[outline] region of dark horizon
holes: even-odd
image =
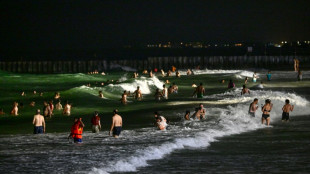
[[[96,50],[106,48],[116,48],[128,45],[144,45],[149,43],[172,42],[187,42],[194,41],[220,43],[231,42],[272,42],[306,40],[310,40],[310,1],[304,0],[296,1],[280,0],[270,1],[266,0],[254,1],[239,0],[211,1],[158,1],[154,2],[136,1],[37,1],[26,2],[18,0],[14,1],[1,1],[0,5],[1,47],[1,51],[28,50],[32,51],[49,50]]]

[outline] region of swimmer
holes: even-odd
[[[5,114],[2,108],[0,110],[0,115],[5,115]]]
[[[197,98],[203,98],[204,94],[205,94],[205,90],[202,83],[199,83],[201,84],[197,87],[196,88],[193,94],[193,98],[195,95],[196,94],[197,94]]]
[[[190,111],[186,111],[184,118],[186,120],[190,120]]]
[[[201,120],[201,119],[205,119],[206,110],[205,109],[203,106],[202,102],[201,105],[200,103],[198,108],[196,108],[196,110],[195,115],[196,119]]]
[[[298,81],[302,81],[302,74],[301,70],[298,70],[298,76],[297,77]]]
[[[246,89],[246,85],[243,85],[243,88],[241,92],[241,95],[243,95],[247,93],[250,94],[250,91],[247,87]]]
[[[189,68],[186,73],[187,73],[188,76],[193,74],[192,73],[192,72]]]
[[[156,101],[160,101],[161,97],[163,97],[162,93],[160,92],[158,88],[157,88],[154,96]]]
[[[55,106],[56,110],[62,110],[63,108],[61,104],[61,103],[60,99],[56,104]]]
[[[60,97],[60,93],[58,92],[56,92],[54,98],[56,100],[58,100]]]
[[[163,88],[162,93],[163,98],[167,100],[168,98],[168,91],[165,84],[164,86],[163,84]]]
[[[43,117],[40,113],[40,109],[37,109],[36,114],[36,116],[35,114],[33,120],[34,130],[34,134],[41,134],[45,133],[46,127],[45,123],[44,116]]]
[[[181,76],[180,72],[178,71],[176,71],[176,77],[180,78]]]
[[[255,71],[253,74],[253,82],[256,83],[257,77],[258,77]]]
[[[110,137],[112,132],[113,136],[113,137],[118,138],[122,130],[122,118],[119,114],[118,116],[118,111],[116,108],[113,112],[114,116],[113,114],[111,128],[109,133]]]
[[[12,114],[10,115],[17,116],[18,116],[18,104],[19,103],[15,102],[13,103],[13,107],[10,113]]]
[[[163,77],[165,76],[165,73],[163,69],[161,69],[162,78]]]
[[[270,121],[270,113],[272,109],[273,105],[271,102],[271,100],[267,99],[265,102],[265,104],[262,108],[262,113],[263,111],[262,118],[262,124],[264,124],[265,120],[266,122],[269,127]]]
[[[126,105],[127,103],[127,96],[130,95],[130,92],[126,93],[128,92],[125,90],[122,95],[121,102],[122,104]]]
[[[29,106],[34,107],[35,106],[35,102],[33,101],[31,102],[30,102]]]
[[[97,111],[95,111],[93,116],[91,120],[92,126],[92,133],[100,133],[98,132],[102,129],[101,128],[100,118]]]
[[[268,81],[271,81],[271,71],[268,71],[267,75],[266,76]]]
[[[289,122],[289,112],[294,110],[294,105],[290,105],[290,102],[287,98],[285,101],[285,104],[282,109],[283,113],[282,114],[282,122]]]
[[[173,90],[173,93],[178,93],[178,87],[174,82],[172,86]]]
[[[51,117],[51,109],[49,104],[45,101],[44,102],[43,113],[44,117],[52,118]]]
[[[230,89],[235,87],[235,85],[232,81],[231,78],[228,84],[228,89]]]
[[[71,109],[72,105],[69,104],[67,100],[66,103],[63,109],[63,115],[70,116],[71,114]]]
[[[258,108],[257,103],[258,103],[258,99],[256,97],[253,102],[250,104],[248,113],[249,113],[250,116],[255,117],[255,113]]]
[[[136,90],[135,90],[133,94],[134,94],[134,97],[135,99],[140,101],[141,99],[142,101],[142,93],[139,86],[138,86]]]
[[[102,91],[99,91],[99,96],[100,98],[104,98]]]
[[[163,116],[159,116],[161,115],[157,112],[154,112],[155,122],[156,122],[155,124],[158,128],[160,130],[165,130],[167,126],[167,121]]]

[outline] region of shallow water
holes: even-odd
[[[152,96],[146,95],[144,104],[134,102],[125,107],[138,111],[141,107],[155,107],[151,110],[161,110],[160,106],[164,105],[171,109],[163,109],[162,114],[172,121],[166,131],[158,131],[152,126],[153,116],[151,112],[136,116],[132,112],[124,113],[124,130],[118,140],[108,136],[107,127],[98,134],[91,134],[89,129],[83,133],[83,144],[74,144],[71,139],[67,139],[68,133],[57,133],[49,132],[43,135],[33,135],[28,132],[14,135],[0,135],[0,173],[112,173],[116,172],[163,173],[255,173],[270,171],[275,173],[288,171],[301,173],[309,170],[309,161],[306,157],[309,152],[309,133],[309,117],[310,110],[307,92],[295,93],[294,89],[298,90],[298,85],[288,90],[278,90],[273,88],[274,83],[267,84],[269,88],[251,91],[251,95],[240,96],[241,88],[229,91],[221,91],[208,95],[202,100],[197,100],[190,97],[191,88],[187,89],[181,80],[190,84],[193,77],[185,77],[179,81],[180,89],[185,91],[186,95],[174,98],[164,103],[151,102]],[[96,110],[103,102],[107,102],[103,108],[110,108],[108,104],[117,105],[115,101],[123,90],[130,90],[140,84],[145,95],[162,85],[162,78],[142,78],[135,80],[127,78],[122,75],[114,75],[118,79],[122,79],[121,83],[112,88],[112,85],[87,87],[78,83],[76,87],[69,88],[61,94],[70,94],[81,93],[86,100],[99,102],[91,108]],[[268,127],[260,123],[261,112],[257,111],[256,118],[251,118],[248,114],[248,108],[253,98],[259,98],[259,107],[267,97],[271,99],[274,107],[271,113],[271,121],[272,125]],[[193,120],[188,121],[182,120],[185,110],[190,110],[192,114],[194,109],[199,103],[203,103],[207,110],[207,119],[202,121]],[[291,116],[293,122],[286,124],[280,124],[281,110],[285,99],[290,99],[291,103],[295,105],[295,109]],[[195,75],[199,78],[206,77],[214,83],[211,78],[234,77],[238,72],[217,71],[216,73]],[[101,99],[96,96],[98,90],[104,90],[105,98]],[[76,100],[77,110],[84,110],[77,104],[84,102]],[[274,77],[282,76],[283,72],[274,72]],[[67,125],[71,125],[72,121],[65,120]],[[295,167],[295,170],[288,170],[288,166]],[[65,78],[75,78],[74,75],[69,75]],[[76,74],[82,78],[88,78],[81,74]],[[137,122],[135,126],[130,125],[133,121]],[[293,77],[293,72],[286,75]],[[266,161],[270,166],[264,167]],[[52,122],[57,120],[50,120],[49,126]],[[288,164],[282,166],[278,163]],[[97,80],[101,77],[93,77]],[[59,120],[63,118],[55,116]],[[285,150],[286,146],[291,148]]]

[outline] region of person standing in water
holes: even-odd
[[[44,117],[51,118],[52,115],[50,114],[52,114],[50,105],[45,101],[44,102],[43,113]]]
[[[63,108],[61,104],[61,101],[59,99],[55,106],[56,110],[62,110]]]
[[[138,86],[136,90],[133,92],[135,93],[133,93],[136,100],[142,100],[142,93],[139,86]]]
[[[250,94],[250,91],[247,87],[246,89],[246,85],[243,85],[243,88],[241,92],[241,95],[243,95],[247,93]]]
[[[113,137],[118,138],[122,130],[122,118],[119,114],[118,116],[118,111],[116,108],[113,112],[114,116],[113,114],[111,128],[109,133],[110,137],[112,132],[113,136]]]
[[[167,100],[168,98],[168,90],[164,84],[163,87],[162,94],[163,98]]]
[[[173,90],[173,93],[176,93],[177,95],[178,91],[178,87],[174,82],[172,86]]]
[[[19,103],[15,102],[13,103],[13,107],[10,113],[12,114],[10,115],[16,116],[20,115],[18,113],[18,104]]]
[[[160,130],[165,130],[167,126],[167,121],[163,116],[159,116],[161,115],[157,112],[154,112],[155,122],[156,122],[155,124],[158,128]]]
[[[193,94],[194,97],[195,95],[196,94],[197,94],[197,98],[203,98],[204,94],[205,94],[205,90],[202,83],[199,83],[201,84],[197,87],[196,88]]]
[[[250,104],[248,113],[249,113],[250,116],[255,117],[255,113],[258,108],[257,103],[258,103],[258,99],[256,97],[253,102]]]
[[[121,102],[122,104],[126,105],[127,103],[127,96],[130,95],[130,92],[126,93],[128,92],[125,90],[122,95]]]
[[[85,126],[83,122],[82,123],[82,118],[75,118],[74,123],[71,128],[71,132],[68,138],[71,137],[74,139],[74,143],[82,143],[82,135],[84,126]]]
[[[34,130],[34,134],[41,134],[45,133],[45,130],[46,128],[44,116],[43,117],[40,113],[40,109],[37,109],[36,114],[36,116],[35,114],[33,120]]]
[[[232,81],[231,78],[228,84],[228,89],[230,89],[235,87],[235,85]]]
[[[160,101],[161,97],[163,97],[161,92],[160,92],[158,88],[157,88],[155,93],[154,96],[156,101]]]
[[[99,91],[99,96],[100,98],[104,98],[102,91]]]
[[[296,58],[294,58],[294,71],[297,72],[298,72],[299,68],[299,60]]]
[[[265,76],[267,76],[267,80],[270,81],[271,81],[271,71],[268,71],[268,74]]]
[[[205,119],[206,110],[205,109],[203,106],[202,102],[201,105],[200,103],[198,108],[196,108],[196,112],[195,115],[198,120]]]
[[[63,115],[65,115],[70,116],[71,114],[71,107],[72,107],[67,100],[66,103],[63,109]]]
[[[257,75],[255,71],[253,74],[253,82],[256,83],[257,77]]]
[[[282,109],[283,113],[282,114],[282,122],[289,122],[289,112],[294,110],[294,105],[290,105],[290,102],[287,98],[285,101],[285,104]]]
[[[264,124],[265,120],[266,122],[269,127],[270,123],[270,113],[272,109],[273,105],[274,104],[272,104],[270,99],[267,99],[265,102],[265,104],[262,108],[262,113],[263,111],[262,118],[262,124]]]
[[[92,132],[95,133],[100,133],[98,132],[102,129],[101,128],[100,118],[97,111],[95,111],[93,116],[91,120],[92,126]]]

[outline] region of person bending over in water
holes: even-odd
[[[190,120],[190,111],[186,111],[184,118],[186,120]]]
[[[82,118],[75,118],[74,121],[74,123],[71,128],[71,132],[68,138],[71,137],[74,139],[74,143],[82,143],[82,135],[84,126],[85,126],[83,122],[82,123]]]
[[[167,90],[166,85],[163,85],[163,87],[162,94],[163,98],[167,100],[168,98],[168,88]]]
[[[137,100],[142,100],[142,93],[139,86],[138,86],[136,90],[135,90],[133,94],[134,94],[134,98]]]
[[[196,108],[196,110],[195,116],[198,120],[205,119],[206,110],[205,109],[203,106],[203,104],[199,104],[199,106],[200,107]]]
[[[282,109],[283,113],[282,114],[282,122],[286,121],[287,123],[289,120],[289,112],[294,110],[294,105],[290,105],[290,102],[287,98],[285,101],[285,104]]]
[[[195,95],[196,94],[197,94],[197,98],[203,98],[204,94],[205,94],[205,90],[202,83],[199,83],[201,84],[197,87],[196,88],[193,94],[194,97]]]
[[[250,104],[248,113],[249,113],[250,116],[255,117],[255,113],[258,108],[257,103],[258,103],[258,99],[256,97],[253,102]]]
[[[155,124],[158,128],[160,130],[165,130],[167,126],[167,121],[163,116],[159,116],[161,115],[157,112],[154,112],[154,115],[156,124]]]
[[[34,134],[41,134],[45,133],[46,126],[45,124],[44,115],[43,117],[40,113],[40,109],[37,109],[36,114],[36,116],[35,114],[33,120],[34,130]]]
[[[111,128],[109,133],[110,137],[112,132],[113,133],[113,137],[118,138],[122,130],[122,118],[119,114],[118,116],[118,111],[116,108],[113,112],[112,123]]]
[[[264,124],[265,120],[266,122],[269,127],[270,123],[270,113],[272,109],[273,105],[274,104],[272,104],[270,99],[267,99],[265,102],[265,104],[262,108],[262,113],[263,111],[262,118],[262,124]]]
[[[61,104],[61,103],[60,99],[56,104],[55,106],[56,110],[62,110],[63,108]]]
[[[231,78],[228,84],[228,89],[231,89],[235,87],[235,85],[232,81]]]
[[[19,103],[15,102],[13,103],[13,107],[10,113],[12,114],[10,115],[17,116],[18,116],[18,104]]]
[[[126,93],[128,92],[125,90],[122,95],[121,102],[122,104],[126,105],[127,103],[127,96],[130,95],[130,92]]]
[[[67,100],[66,103],[63,109],[63,115],[70,116],[71,114],[71,107],[72,107]]]
[[[104,98],[102,91],[99,91],[99,96],[100,98]]]
[[[102,129],[101,128],[100,118],[97,111],[95,111],[93,116],[91,120],[92,126],[92,132],[95,133],[100,133],[98,132]]]
[[[250,94],[250,90],[247,88],[245,87],[247,86],[243,85],[243,88],[241,92],[241,95],[246,94],[246,93]]]
[[[161,97],[163,97],[161,92],[160,92],[158,88],[157,88],[155,93],[154,96],[156,101],[160,101]]]

